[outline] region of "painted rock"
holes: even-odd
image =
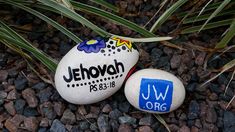
[[[98,102],[107,98],[119,90],[126,78],[130,74],[138,60],[139,56],[139,53],[136,48],[135,49],[130,41],[129,41],[114,37],[107,39],[96,39],[83,42],[72,48],[61,60],[56,70],[55,77],[55,85],[57,90],[62,97],[66,100],[71,103],[78,104],[89,104]]]
[[[130,76],[125,85],[125,95],[128,101],[136,108],[140,110],[152,113],[167,113],[172,111],[176,109],[183,103],[185,96],[185,89],[182,83],[177,77],[170,73],[165,71],[154,69],[145,69],[137,72]]]

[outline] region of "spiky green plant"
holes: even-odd
[[[183,34],[194,33],[198,33],[203,30],[215,29],[216,28],[223,26],[227,26],[227,30],[225,30],[224,34],[221,34],[222,38],[216,45],[215,48],[225,48],[233,37],[235,36],[235,16],[234,18],[235,12],[235,0],[222,0],[214,2],[212,0],[208,1],[205,1],[204,6],[200,8],[196,11],[188,15],[188,17],[183,20],[183,30],[180,32]],[[177,16],[180,18],[183,18],[188,13],[183,13]]]
[[[103,37],[117,36],[123,38],[133,41],[138,42],[148,42],[168,40],[172,37],[158,37],[154,34],[132,22],[131,22],[108,11],[100,9],[94,6],[70,0],[27,0],[23,1],[19,0],[0,0],[0,5],[6,6],[6,5],[18,8],[23,10],[39,18],[49,24],[55,28],[60,31],[76,43],[83,41],[79,37],[60,24],[54,20],[50,18],[45,14],[41,12],[52,12],[80,23],[86,27],[91,29],[99,35]],[[33,46],[29,41],[23,38],[20,34],[16,32],[3,21],[0,21],[0,42],[5,45],[24,56],[28,56],[27,58],[34,59],[27,54],[31,52],[33,56],[42,63],[50,70],[54,72],[57,66],[57,62],[47,55],[38,49]],[[81,11],[85,13],[90,13],[107,19],[111,21],[126,27],[138,33],[144,37],[141,38],[133,38],[125,37],[113,34],[106,31],[96,25],[81,15],[76,12],[77,10]],[[118,12],[118,8],[102,0],[90,0],[115,12]]]

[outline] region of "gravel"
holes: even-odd
[[[55,119],[52,124],[50,130],[50,132],[66,132],[65,126],[57,119]]]
[[[123,102],[118,105],[119,110],[122,112],[127,113],[128,112],[130,107],[130,103],[126,101],[127,102]]]
[[[6,70],[0,70],[0,82],[6,81],[6,80],[8,76],[8,71]]]
[[[148,126],[152,125],[153,121],[154,122],[153,118],[149,113],[148,115],[144,117],[139,120],[139,125],[148,125]]]
[[[18,79],[14,81],[15,87],[17,90],[22,90],[27,86],[28,80],[25,78],[21,78],[23,79]]]
[[[132,124],[132,125],[136,124],[136,121],[138,121],[134,118],[130,116],[122,116],[118,118],[120,124],[126,124],[124,123],[128,124]]]
[[[97,120],[98,127],[100,132],[107,132],[111,131],[111,127],[110,127],[108,119],[108,115],[100,115]]]
[[[4,104],[4,107],[9,114],[13,116],[16,114],[16,110],[15,109],[14,104],[11,100],[10,102]]]
[[[229,128],[235,126],[235,114],[234,113],[229,111],[225,111],[224,113],[223,120],[225,130],[227,128]]]
[[[73,112],[70,111],[72,110],[66,109],[63,114],[62,119],[61,117],[61,122],[64,124],[71,124],[75,123],[76,120],[75,115]]]
[[[15,101],[14,105],[15,109],[18,114],[22,114],[24,110],[24,106],[26,105],[26,101],[22,99],[19,99]]]
[[[14,131],[65,132],[67,131],[78,132],[82,131],[87,132],[93,131],[98,132],[107,132],[111,131],[126,132],[164,132],[168,130],[150,113],[142,112],[132,107],[125,97],[123,90],[123,85],[119,91],[109,98],[95,104],[83,105],[79,105],[71,104],[62,98],[52,85],[42,80],[32,71],[23,58],[2,44],[0,47],[0,130],[5,131]],[[162,115],[172,132],[198,132],[217,131],[231,132],[235,132],[235,101],[226,109],[227,104],[233,98],[235,85],[233,80],[229,86],[228,91],[224,96],[224,92],[232,73],[227,71],[203,87],[200,87],[205,81],[217,74],[208,69],[219,69],[230,60],[234,59],[235,54],[232,52],[225,52],[221,57],[214,58],[221,53],[215,53],[208,61],[206,70],[204,66],[208,53],[191,47],[187,43],[191,43],[196,46],[202,46],[206,48],[213,48],[220,38],[221,34],[219,30],[210,32],[203,32],[199,35],[179,35],[169,42],[181,46],[187,50],[181,50],[161,44],[165,42],[139,43],[138,46],[140,53],[140,58],[136,68],[137,70],[145,68],[155,68],[169,71],[181,79],[186,89],[186,97],[184,102],[181,107],[171,113]],[[53,29],[50,25],[45,24],[42,20],[35,18],[21,10],[9,8],[14,15],[9,17],[6,11],[4,21],[15,27],[23,28],[27,26],[27,32],[21,32],[22,36],[31,41],[33,45],[53,58],[59,61],[75,44],[72,40],[58,31]],[[107,0],[120,8],[119,15],[142,26],[146,24],[157,11],[161,2],[154,0],[150,1],[144,0],[137,0],[121,1]],[[83,39],[91,39],[99,36],[92,30],[58,15],[48,13],[47,15],[69,29]],[[141,37],[135,32],[126,28],[104,20],[97,16],[87,15],[83,14],[85,18],[95,22],[98,27],[102,27],[106,31],[117,34],[137,38]],[[171,31],[175,30],[178,23],[172,19],[161,26],[158,30],[159,36],[167,36]],[[43,65],[39,63],[40,69],[36,66],[34,67],[40,75],[48,79],[49,74],[53,80],[54,73],[47,71]],[[145,28],[150,29],[152,22]],[[93,5],[93,2],[84,2]],[[231,41],[235,42],[235,39]]]
[[[122,114],[118,109],[115,109],[109,113],[109,117],[112,119],[116,119],[115,120],[119,118]]]
[[[130,125],[126,124],[121,124],[118,129],[118,132],[133,132],[134,130]]]
[[[200,107],[198,103],[196,102],[198,101],[192,100],[190,103],[189,108],[188,119],[191,119],[189,120],[194,119],[198,118],[198,117],[200,113]]]
[[[27,90],[26,88],[23,92],[22,90],[22,95],[24,99],[25,99],[29,106],[30,107],[34,108],[35,107],[37,106],[38,102],[37,98],[36,98],[34,90],[33,90],[29,88]]]

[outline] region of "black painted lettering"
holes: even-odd
[[[80,81],[82,79],[78,76],[81,75],[79,73],[79,69],[77,68],[72,70],[73,72],[73,76],[75,81]]]
[[[99,70],[95,67],[93,66],[89,68],[89,74],[90,74],[92,78],[97,78],[99,75]]]
[[[90,75],[89,75],[89,72],[88,69],[85,68],[83,68],[82,64],[80,64],[80,70],[82,75],[82,79],[88,78],[87,79],[90,79]],[[86,74],[86,76],[85,75]],[[86,77],[87,76],[87,77]]]
[[[63,79],[67,82],[71,82],[72,80],[73,75],[72,74],[71,67],[69,66],[68,68],[69,78],[66,78],[65,74],[63,77]]]
[[[115,64],[115,66],[118,74],[120,72],[119,69],[120,66],[121,68],[123,73],[124,71],[124,67],[123,63],[119,62],[118,63],[116,59],[114,60]]]
[[[98,65],[98,68],[101,74],[101,76],[104,76],[107,68],[107,67],[106,63],[105,65],[103,65],[102,69],[100,65]]]
[[[107,73],[110,75],[114,75],[117,74],[115,67],[113,65],[109,65],[107,69]]]

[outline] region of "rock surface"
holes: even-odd
[[[89,132],[93,131],[98,132],[102,129],[107,131],[132,132],[137,132],[141,130],[147,131],[166,132],[166,128],[153,116],[145,112],[142,112],[130,105],[124,95],[123,87],[109,98],[91,105],[74,105],[69,103],[61,97],[56,89],[51,85],[50,80],[55,74],[47,69],[42,63],[37,60],[37,64],[31,63],[40,76],[49,80],[45,81],[40,79],[32,70],[21,56],[3,44],[0,44],[0,131],[6,132],[10,131],[27,131],[34,130],[40,132],[65,132],[69,131],[74,132]],[[235,53],[231,50],[220,55],[220,52],[216,52],[207,60],[209,52],[201,51],[214,48],[216,43],[220,42],[221,36],[228,27],[222,27],[218,30],[214,29],[207,30],[198,34],[189,34],[185,35],[176,33],[179,20],[173,18],[163,23],[155,34],[159,36],[167,36],[170,34],[174,39],[164,42],[139,43],[134,45],[138,47],[140,55],[135,71],[147,68],[161,69],[169,72],[180,78],[186,89],[186,97],[183,105],[173,112],[161,116],[166,122],[172,132],[188,131],[197,132],[235,132],[235,100],[226,108],[234,93],[235,83],[233,78],[224,96],[224,91],[233,72],[227,71],[203,87],[199,86],[218,73],[210,71],[213,69],[220,69],[222,66],[235,58]],[[8,25],[33,45],[53,58],[58,61],[76,44],[70,38],[38,18],[28,13],[11,6],[3,4],[0,12],[1,20]],[[155,0],[106,0],[120,9],[118,15],[143,27],[154,15],[160,7],[161,1]],[[61,14],[46,13],[46,15],[68,29],[83,40],[88,40],[100,37],[97,33],[88,28],[59,15]],[[138,33],[127,28],[108,21],[98,16],[82,13],[85,18],[91,21],[106,31],[115,34],[137,38],[141,37]],[[31,107],[22,92],[28,88],[34,91],[34,97],[39,101]],[[61,121],[66,109],[75,115],[75,122],[72,124],[65,124]],[[194,6],[192,2],[188,2],[176,14],[189,11]],[[90,1],[83,1],[81,2],[92,6],[98,6]],[[144,27],[149,30],[155,20],[154,20]],[[180,47],[180,49],[165,45],[170,43]],[[234,45],[235,41],[234,37],[230,43]],[[164,12],[170,5],[162,8]],[[25,52],[29,55],[35,59],[30,52]],[[100,59],[95,56],[95,62]],[[207,64],[207,69],[204,68],[204,64]],[[193,5],[188,8],[188,3]],[[98,5],[99,8],[106,9]],[[120,124],[119,118],[122,120]],[[131,117],[131,120],[126,120]]]

